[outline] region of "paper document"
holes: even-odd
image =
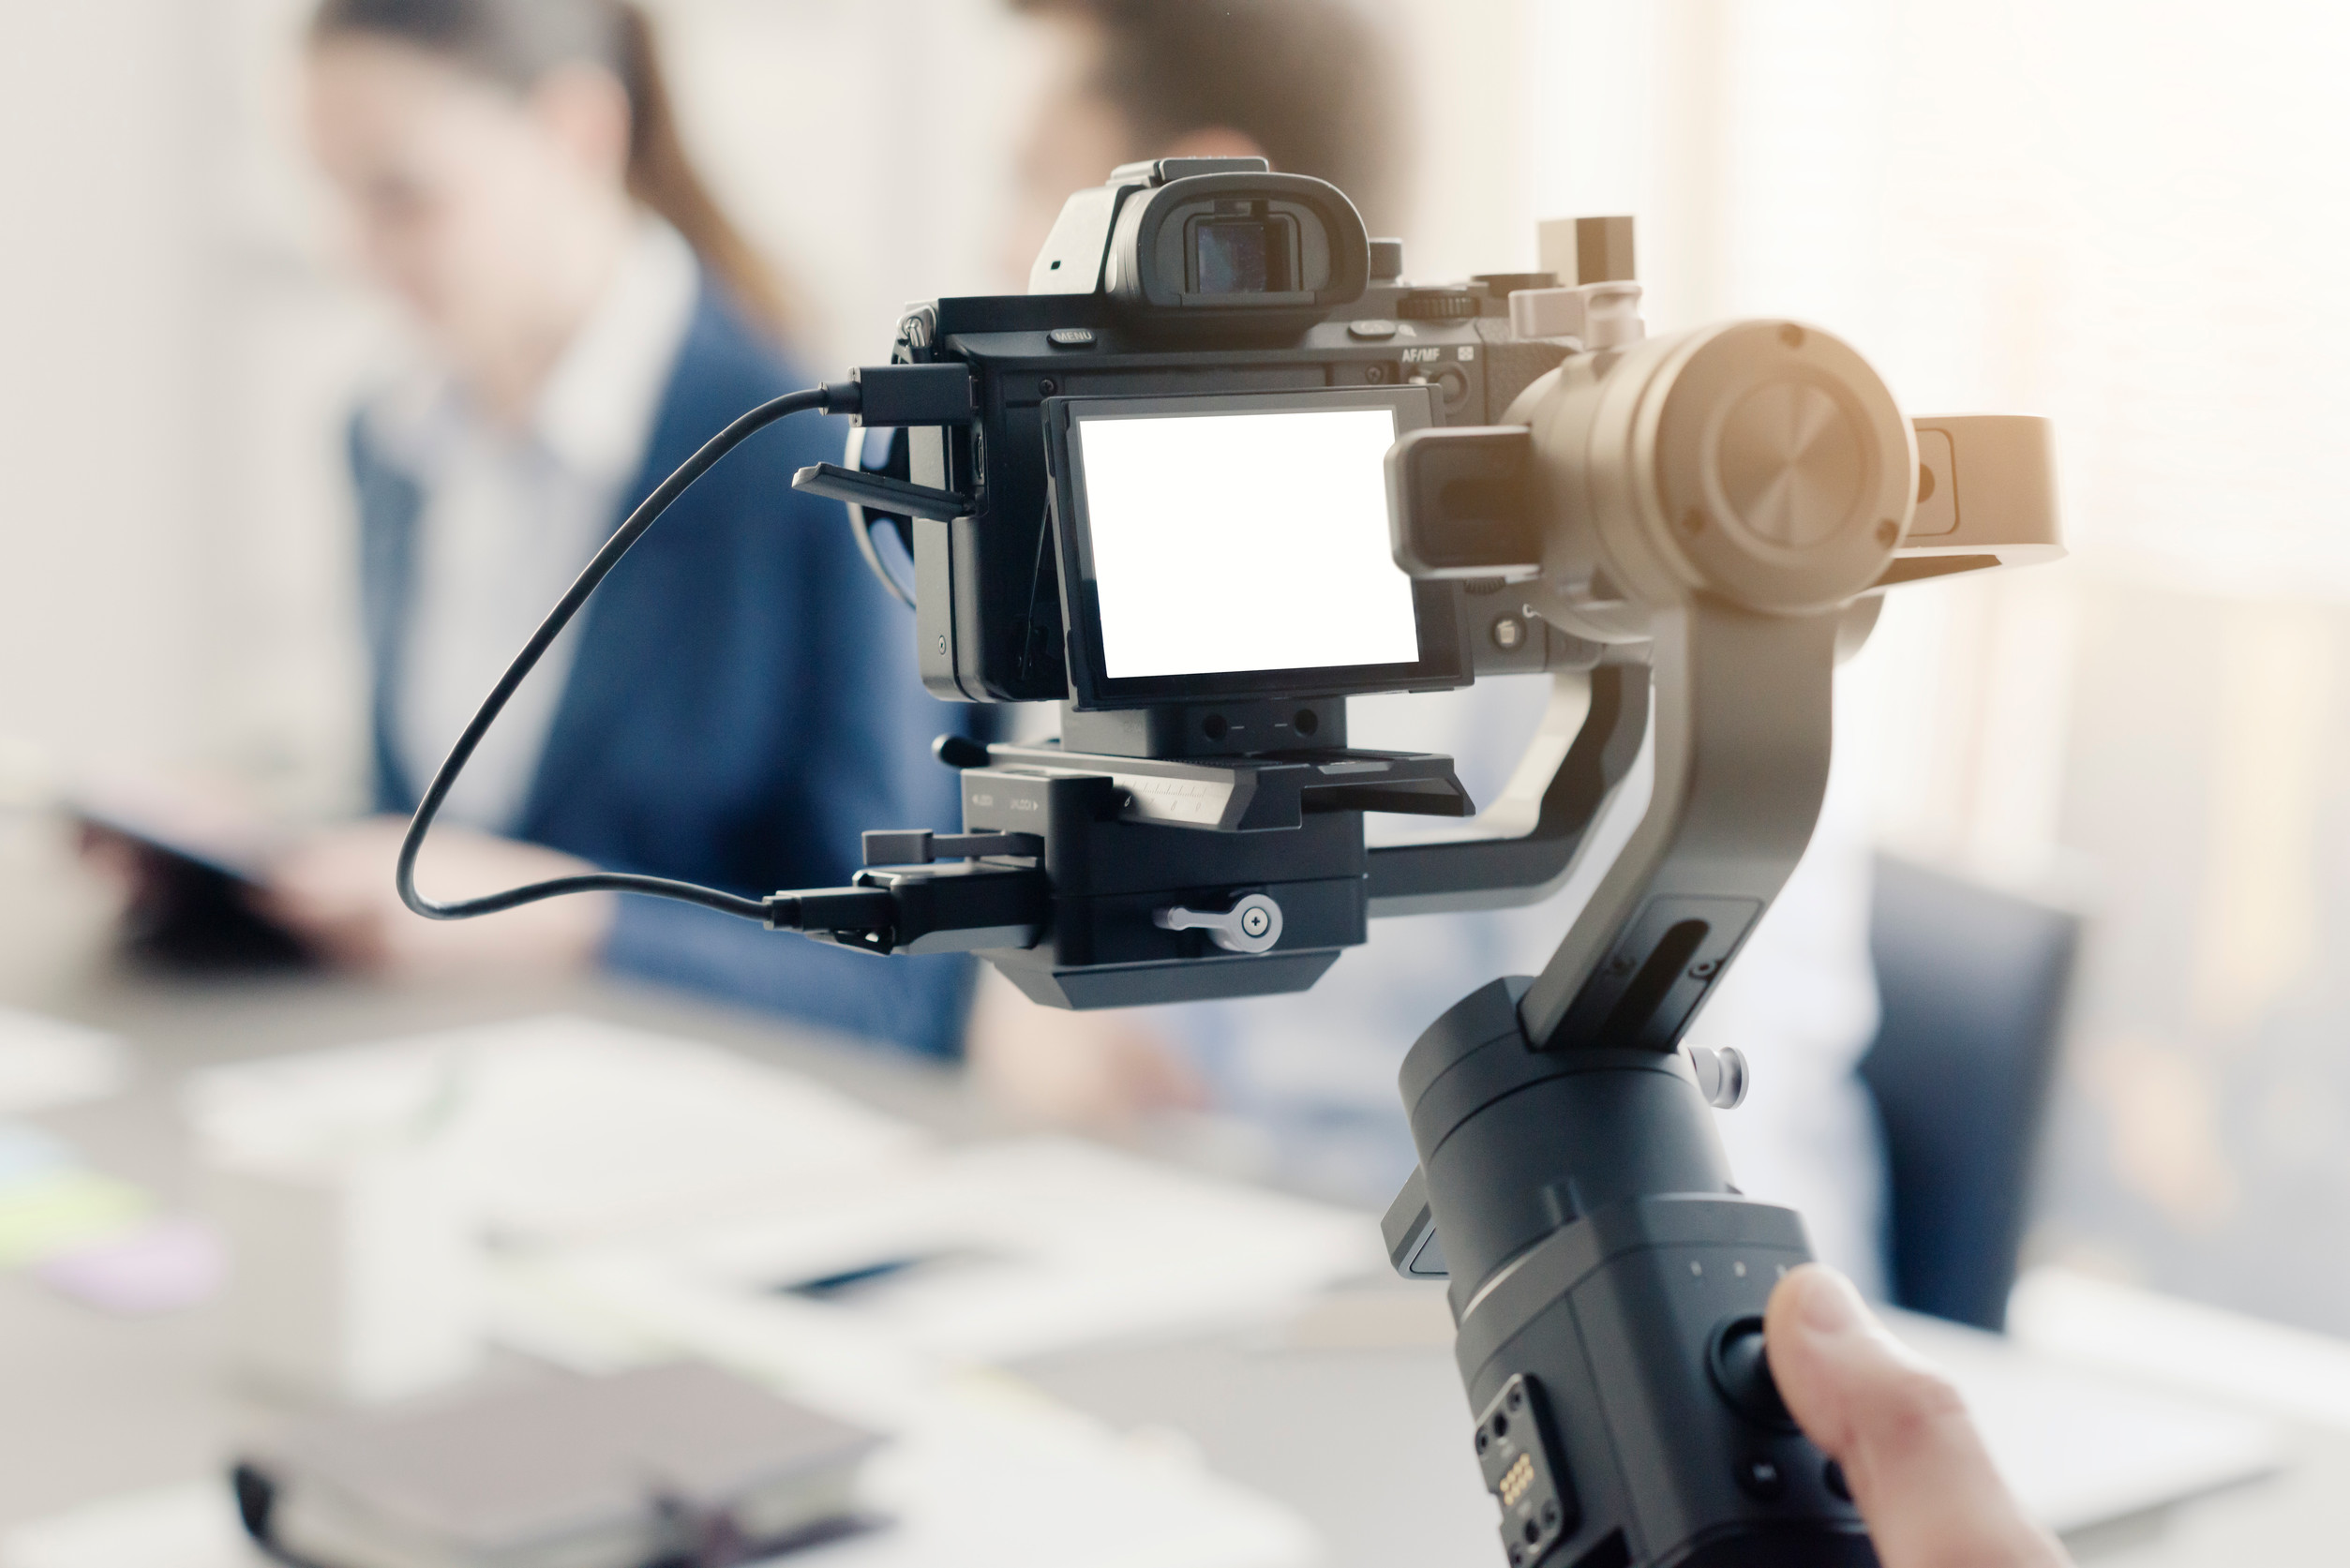
[[[896,1521],[883,1530],[777,1561],[808,1568],[1309,1568],[1322,1560],[1318,1535],[1289,1508],[1209,1473],[1179,1438],[1123,1437],[1007,1378],[968,1374],[943,1387],[869,1465],[863,1493],[873,1507]]]
[[[2100,1524],[2268,1473],[2278,1468],[2282,1456],[2278,1432],[2266,1420],[2146,1388],[2037,1353],[2008,1338],[1913,1314],[1891,1312],[1888,1320],[1897,1337],[1943,1368],[1961,1391],[1998,1468],[2032,1518],[2059,1533]]]
[[[2051,1266],[2028,1270],[2011,1296],[2010,1330],[2020,1342],[2070,1361],[2113,1368],[2151,1381],[2212,1396],[2343,1430],[2350,1430],[2350,1342],[2337,1337]]]
[[[225,1477],[215,1477],[100,1501],[0,1534],[0,1568],[270,1568],[270,1561],[252,1546],[239,1520]]]
[[[905,1154],[925,1142],[920,1131],[807,1080],[715,1047],[583,1018],[550,1016],[205,1069],[189,1078],[184,1102],[202,1152],[228,1160],[292,1159],[352,1145],[444,1142],[461,1184],[493,1238],[530,1243],[627,1235],[761,1203],[812,1178],[845,1175]]]
[[[539,1304],[558,1297],[681,1350],[717,1354],[708,1337],[722,1331],[731,1344],[765,1332],[786,1355],[795,1346],[812,1360],[847,1354],[850,1345],[950,1363],[1003,1360],[1094,1342],[1261,1322],[1337,1281],[1385,1267],[1374,1217],[1178,1171],[1068,1138],[1045,1137],[943,1151],[765,1217],[704,1227],[658,1245],[582,1251],[529,1264]],[[561,1332],[549,1323],[507,1320],[510,1338],[544,1351]]]
[[[0,1115],[38,1112],[109,1096],[121,1090],[129,1081],[132,1058],[123,1041],[97,1030],[0,1006]]]

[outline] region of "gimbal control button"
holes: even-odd
[[[1759,1425],[1791,1431],[1795,1425],[1775,1386],[1765,1352],[1762,1318],[1755,1313],[1726,1320],[1713,1334],[1708,1355],[1709,1370],[1719,1393],[1739,1414]]]

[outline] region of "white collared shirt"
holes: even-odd
[[[404,774],[421,790],[505,667],[617,523],[625,490],[644,463],[652,426],[696,305],[700,275],[692,248],[668,224],[648,217],[602,296],[552,370],[524,429],[504,428],[484,417],[461,386],[443,372],[414,378],[368,408],[369,431],[387,459],[416,481],[423,495],[405,631],[392,689],[391,739]],[[446,819],[509,835],[519,824],[572,662],[577,623],[547,651],[476,752],[445,805]]]

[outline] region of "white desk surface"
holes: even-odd
[[[530,990],[383,989],[300,978],[257,984],[141,980],[123,975],[104,957],[102,903],[49,855],[0,838],[0,1000],[117,1030],[139,1049],[143,1071],[129,1094],[39,1118],[78,1143],[95,1165],[145,1184],[171,1203],[189,1181],[172,1087],[187,1069],[223,1061],[561,1008],[711,1040],[794,1068],[950,1134],[991,1129],[951,1074],[793,1038],[756,1020],[603,983]],[[1474,1564],[1493,1561],[1491,1503],[1477,1487],[1462,1437],[1468,1417],[1447,1350],[1426,1342],[1352,1349],[1302,1346],[1267,1334],[1225,1335],[1165,1344],[1054,1354],[1018,1368],[1047,1392],[1121,1426],[1168,1426],[1189,1435],[1213,1469],[1293,1505],[1323,1532],[1332,1564]],[[234,1434],[271,1414],[216,1377],[216,1317],[204,1308],[144,1321],[101,1317],[17,1276],[0,1276],[0,1530],[109,1496],[216,1474]],[[2069,1542],[2080,1561],[2127,1567],[2339,1561],[2350,1515],[2350,1431],[2287,1422],[2282,1474],[2093,1530]]]

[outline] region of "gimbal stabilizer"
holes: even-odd
[[[868,951],[977,951],[1038,1001],[1080,1008],[1306,989],[1376,916],[1534,903],[1573,875],[1653,726],[1654,785],[1636,826],[1540,976],[1492,981],[1444,1013],[1412,1048],[1401,1079],[1420,1166],[1385,1222],[1392,1258],[1406,1275],[1447,1277],[1480,1454],[1513,1565],[1869,1563],[1874,1556],[1838,1475],[1786,1418],[1763,1359],[1759,1316],[1773,1282],[1809,1251],[1796,1215],[1738,1196],[1710,1118],[1743,1092],[1743,1061],[1680,1046],[1689,1023],[1804,851],[1827,777],[1834,665],[1866,635],[1889,586],[2059,555],[2046,425],[2025,417],[1907,421],[1875,371],[1837,338],[1789,321],[1742,321],[1648,341],[1624,276],[1499,277],[1437,290],[1405,285],[1336,190],[1240,159],[1134,165],[1070,202],[1027,296],[937,302],[902,322],[896,364],[744,416],[626,523],[508,674],[428,791],[402,859],[401,889],[418,912],[447,918],[589,887],[686,897]],[[934,691],[975,700],[1068,699],[1058,745],[940,743],[963,778],[965,832],[872,832],[852,887],[755,898],[599,874],[443,907],[414,894],[413,857],[433,812],[500,704],[618,556],[693,476],[769,418],[816,406],[910,431],[896,475],[821,465],[797,483],[902,523],[913,548],[924,677]],[[1110,503],[1089,490],[1113,420],[1357,416],[1383,417],[1391,556],[1411,580],[1405,621],[1418,658],[1303,669],[1232,662],[1168,679],[1114,642]],[[1366,849],[1364,812],[1469,814],[1449,758],[1347,749],[1344,694],[1548,670],[1552,704],[1511,789],[1449,843]]]
[[[1443,802],[1453,788],[1443,759],[1307,749],[1297,727],[1342,742],[1342,709],[1209,714],[1291,731],[1268,755],[1171,756],[1202,723],[1193,710],[1070,716],[1062,747],[997,747],[965,777],[970,841],[932,846],[984,858],[955,875],[1022,877],[1031,902],[984,954],[1038,999],[1080,1007],[1158,999],[1159,946],[1171,927],[1205,935],[1187,993],[1208,965],[1262,953],[1235,981],[1271,991],[1283,956],[1311,979],[1359,917],[1529,903],[1564,882],[1654,724],[1655,784],[1637,827],[1539,977],[1492,981],[1446,1012],[1409,1053],[1401,1083],[1422,1164],[1385,1221],[1391,1257],[1407,1276],[1450,1276],[1460,1366],[1511,1562],[1628,1563],[1860,1563],[1874,1560],[1840,1476],[1787,1418],[1761,1356],[1761,1312],[1774,1280],[1811,1254],[1798,1216],[1737,1195],[1710,1116],[1744,1093],[1737,1055],[1678,1049],[1686,1027],[1804,850],[1829,768],[1833,670],[1871,627],[1887,585],[2058,554],[2045,424],[2017,417],[1908,423],[1867,365],[1834,337],[1790,323],[1762,321],[1573,357],[1520,395],[1504,425],[1407,434],[1388,458],[1398,559],[1419,577],[1504,578],[1507,605],[1547,630],[1556,694],[1523,786],[1456,843],[1365,850],[1352,813]],[[1914,543],[1915,488],[1966,497],[1933,543]],[[916,868],[868,874],[898,894],[949,884]],[[875,857],[916,859],[914,844],[887,842]]]

